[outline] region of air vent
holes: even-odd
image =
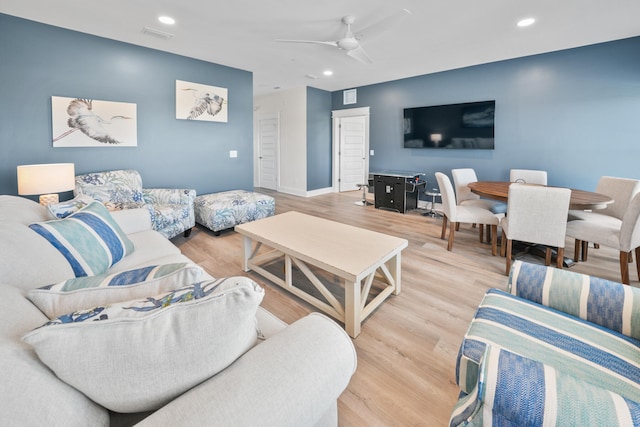
[[[171,39],[174,35],[169,33],[147,27],[142,28],[142,33],[150,36],[162,39],[167,40]]]

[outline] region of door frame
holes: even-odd
[[[362,107],[358,108],[335,110],[332,111],[332,184],[332,192],[339,192],[340,166],[340,119],[346,117],[364,116],[365,122],[365,145],[364,149],[365,155],[365,177],[362,179],[367,179],[369,172],[369,147],[370,107]]]

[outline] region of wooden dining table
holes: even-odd
[[[591,210],[602,209],[615,201],[612,198],[606,195],[594,192],[576,189],[571,189],[570,205],[569,208],[577,210]],[[482,197],[488,198],[505,202],[508,202],[508,197],[509,187],[513,182],[497,181],[478,181],[468,184],[469,189],[474,193]],[[513,248],[519,252],[526,252],[538,256],[544,257],[545,251],[540,249],[542,245],[525,245],[525,250],[523,251],[519,248]],[[563,264],[564,267],[569,267],[574,264],[574,260],[564,257]],[[518,184],[521,185],[539,185],[537,184]]]
[[[571,189],[570,209],[581,210],[590,210],[603,209],[607,205],[613,203],[613,199],[606,195],[594,192],[576,189]],[[512,182],[500,181],[479,181],[468,184],[469,189],[474,193],[482,197],[508,202],[508,193],[509,187]],[[536,184],[518,184],[521,185],[538,185]]]

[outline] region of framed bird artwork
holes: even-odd
[[[53,147],[137,147],[137,104],[131,103],[104,101],[82,98],[73,98],[52,96],[52,137]]]
[[[222,122],[226,123],[228,120],[228,110],[227,105],[228,89],[224,88],[176,80],[176,119]]]

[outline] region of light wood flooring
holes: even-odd
[[[446,241],[440,240],[441,220],[420,215],[425,211],[417,210],[403,214],[353,204],[361,197],[361,192],[335,193],[308,198],[294,196],[261,189],[256,190],[276,198],[276,214],[294,210],[407,239],[410,245],[402,252],[402,293],[390,296],[363,324],[361,335],[353,340],[358,354],[358,367],[348,387],[339,400],[339,425],[343,427],[356,426],[445,426],[458,394],[455,378],[455,360],[461,340],[485,291],[492,287],[505,289],[507,281],[504,258],[491,256],[490,244],[479,242],[477,229],[464,224],[456,234],[452,252],[446,251]],[[189,238],[177,237],[172,240],[185,254],[215,277],[243,275],[241,253],[241,237],[233,231],[224,231],[217,237],[207,229],[197,225]],[[265,288],[264,307],[289,324],[313,311],[313,307],[250,271],[249,276]],[[575,264],[570,270],[619,281],[618,252],[602,247],[589,250],[589,262]],[[630,266],[631,284],[638,287],[635,266]],[[573,242],[568,240],[566,247],[567,256],[573,254]],[[526,255],[527,260],[538,261]]]

